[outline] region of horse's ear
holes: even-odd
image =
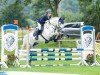
[[[65,18],[64,17],[60,17],[60,20],[65,20]]]
[[[59,23],[60,21],[63,25],[64,23],[64,18],[60,17],[59,19]]]

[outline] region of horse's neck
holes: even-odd
[[[57,26],[58,25],[59,17],[54,17],[52,18],[51,18],[49,22],[54,25]]]

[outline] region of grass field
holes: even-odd
[[[24,68],[14,68],[2,69],[2,71],[22,71],[35,72],[42,72],[55,73],[61,73],[70,74],[74,74],[87,75],[100,75],[100,66],[67,66],[63,67],[38,67],[26,68],[22,69]]]
[[[59,67],[61,66],[53,67],[49,66],[45,67],[36,67],[32,66],[32,68],[23,68],[15,67],[11,67],[7,69],[6,68],[2,68],[1,72],[2,71],[21,71],[36,72],[46,72],[49,73],[47,72],[52,73],[58,73],[73,74],[88,75],[100,75],[100,66],[67,66]],[[49,64],[58,63],[56,64],[62,63],[60,64],[65,63],[78,63],[78,60],[77,62],[75,61],[38,61],[36,62],[32,62],[32,64]],[[35,48],[57,48],[58,47],[58,43],[55,43],[51,42],[47,44],[42,43],[36,46]],[[71,48],[76,47],[76,46],[75,42],[62,42],[62,46],[61,44],[62,47],[67,47]],[[19,41],[19,50],[21,48],[22,42],[23,41]],[[97,60],[99,62],[100,62],[100,58],[98,55]]]

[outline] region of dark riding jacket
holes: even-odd
[[[48,17],[47,14],[38,19],[38,23],[41,23],[39,24],[44,25],[46,21],[50,19],[52,17]]]

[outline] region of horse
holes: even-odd
[[[54,17],[49,20],[45,22],[47,23],[44,24],[44,29],[41,34],[40,36],[39,34],[38,40],[35,39],[35,35],[32,34],[35,34],[36,31],[31,32],[25,35],[23,39],[22,49],[24,49],[24,47],[27,47],[25,48],[29,50],[30,48],[34,48],[33,47],[41,42],[45,42],[45,40],[51,41],[50,40],[51,38],[56,35],[56,37],[59,36],[59,31],[60,25],[64,22],[62,21],[64,20],[59,17]]]

